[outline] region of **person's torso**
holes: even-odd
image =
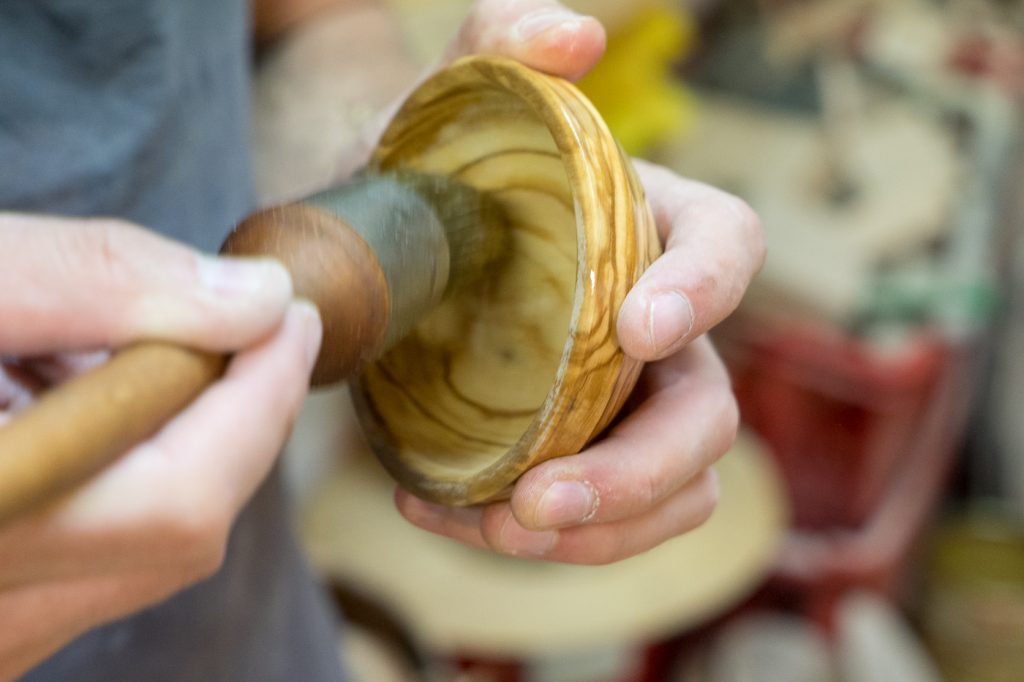
[[[80,215],[117,215],[211,250],[252,204],[248,146],[248,16],[244,0],[6,0],[0,4],[0,168],[0,209]]]

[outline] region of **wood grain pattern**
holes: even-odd
[[[464,505],[500,498],[527,468],[552,457],[578,452],[612,420],[634,385],[642,365],[624,356],[615,337],[616,315],[628,291],[660,250],[652,218],[632,167],[593,108],[572,85],[502,58],[474,57],[457,62],[420,86],[394,118],[375,154],[372,169],[385,172],[400,169],[450,176],[490,195],[504,211],[509,225],[505,253],[491,264],[485,280],[450,297],[406,339],[369,368],[353,386],[356,406],[375,452],[398,481],[421,496],[440,503]]]

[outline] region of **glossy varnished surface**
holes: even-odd
[[[501,58],[470,58],[445,69],[415,92],[392,122],[378,149],[373,163],[381,171],[403,168],[452,177],[489,194],[502,207],[507,220],[502,253],[491,262],[481,280],[459,288],[404,341],[367,370],[353,389],[361,417],[375,451],[395,477],[422,497],[450,504],[469,504],[500,497],[525,469],[550,457],[577,452],[610,421],[635,383],[641,365],[623,356],[615,336],[615,317],[628,290],[656,254],[657,242],[650,215],[633,171],[598,116],[572,85]]]

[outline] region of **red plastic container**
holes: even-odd
[[[792,500],[795,526],[802,529],[856,528],[865,523],[879,503],[901,457],[917,435],[946,356],[945,346],[932,337],[923,336],[900,345],[898,349],[881,351],[855,339],[824,329],[810,326],[778,327],[734,320],[715,338],[730,368],[743,419],[772,446],[786,480]]]
[[[771,583],[761,596],[769,603],[801,612],[828,629],[837,602],[849,588],[868,588],[899,599],[910,557],[942,495],[951,466],[960,447],[974,388],[970,343],[952,344],[932,335],[921,335],[893,350],[881,350],[836,332],[812,327],[773,327],[740,318],[725,325],[715,339],[732,373],[743,419],[763,437],[773,449],[790,492],[795,521]]]

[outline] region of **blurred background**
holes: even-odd
[[[740,401],[745,433],[720,465],[723,492],[719,510],[705,528],[632,560],[599,569],[535,564],[480,553],[410,528],[391,507],[391,486],[367,455],[343,390],[310,398],[286,460],[311,558],[349,620],[338,640],[356,681],[445,680],[491,682],[1015,681],[1024,680],[1024,244],[1024,173],[1020,103],[1024,88],[1024,3],[1017,0],[578,0],[566,3],[603,20],[611,37],[605,61],[580,83],[627,151],[744,197],[763,218],[770,258],[739,311],[714,332]],[[266,203],[317,190],[343,170],[345,155],[365,128],[438,56],[465,14],[468,0],[393,0],[315,22],[262,54],[254,102],[258,183]]]

